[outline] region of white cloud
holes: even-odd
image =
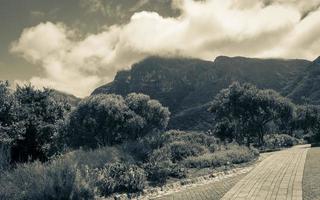
[[[117,71],[128,67],[132,64],[150,55],[173,56],[187,56],[210,60],[219,55],[261,57],[307,58],[312,59],[317,56],[320,51],[320,41],[318,36],[320,32],[320,11],[318,7],[320,0],[311,0],[309,4],[302,0],[266,0],[262,1],[250,0],[210,0],[204,1],[182,0],[175,0],[173,5],[181,10],[181,16],[174,18],[165,18],[154,12],[143,12],[135,13],[127,24],[112,26],[98,34],[89,35],[80,39],[67,26],[60,23],[56,24],[48,22],[24,30],[19,40],[13,44],[11,51],[19,54],[32,63],[40,64],[46,73],[45,77],[35,77],[31,79],[31,83],[42,86],[50,86],[63,91],[72,93],[78,96],[87,96],[96,86],[112,80]]]

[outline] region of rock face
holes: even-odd
[[[100,87],[95,90],[92,94],[107,93],[114,93],[124,95],[133,92],[149,94],[153,99],[158,99],[163,105],[168,106],[172,114],[170,128],[184,129],[205,130],[210,128],[212,116],[206,111],[210,102],[220,90],[227,87],[234,81],[254,83],[258,88],[270,88],[285,94],[288,94],[294,86],[296,81],[307,68],[311,62],[304,60],[261,59],[257,59],[240,57],[229,57],[221,56],[216,58],[213,62],[196,59],[180,58],[167,58],[151,57],[133,65],[131,70],[118,72],[113,82]]]

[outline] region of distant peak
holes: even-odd
[[[218,56],[213,60],[215,61],[224,60],[232,58],[231,57],[220,55],[222,56]]]

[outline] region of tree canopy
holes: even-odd
[[[139,138],[152,131],[165,129],[168,123],[170,114],[169,110],[161,105],[157,100],[151,100],[149,96],[141,94],[133,93],[124,98],[122,96],[113,94],[102,94],[89,97],[81,101],[76,109],[70,114],[69,121],[67,124],[66,137],[70,145],[75,148],[83,146],[81,147],[95,148],[99,146],[111,145],[118,144],[126,140]]]
[[[59,122],[64,120],[66,114],[70,109],[68,102],[59,101],[54,98],[53,90],[47,89],[39,90],[30,85],[18,86],[14,92],[10,90],[8,82],[1,82],[0,87],[0,133],[2,137],[0,142],[2,143],[6,142],[10,143],[11,149],[12,162],[25,162],[29,160],[40,160],[44,161],[48,158],[53,139],[57,133],[57,126]]]
[[[226,89],[221,90],[215,98],[209,110],[215,114],[215,123],[216,121],[215,131],[221,138],[231,138],[236,140],[241,143],[247,142],[248,145],[251,141],[251,140],[256,138],[259,144],[263,143],[263,137],[267,128],[267,124],[272,121],[282,124],[287,120],[293,118],[294,110],[294,104],[273,90],[261,90],[248,83],[242,84],[235,82]]]

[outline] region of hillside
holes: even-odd
[[[167,58],[151,57],[133,65],[131,70],[118,72],[113,82],[100,87],[95,90],[92,94],[107,93],[114,93],[124,95],[133,92],[145,93],[158,100],[164,105],[169,107],[172,114],[172,119],[170,123],[170,128],[193,129],[207,129],[211,122],[207,121],[212,117],[206,111],[208,104],[220,90],[226,87],[235,81],[244,82],[248,82],[256,85],[260,88],[270,88],[280,92],[288,93],[288,84],[292,85],[306,69],[311,62],[304,60],[263,59],[258,59],[239,57],[233,57],[219,56],[213,62],[196,59],[178,58]]]
[[[299,103],[303,103],[320,104],[320,87],[319,89],[320,83],[320,57],[319,57],[311,63],[309,67],[307,67],[306,71],[299,76],[297,80],[291,87],[293,88],[292,90],[288,95],[288,97],[292,99],[296,102]]]
[[[77,105],[81,100],[80,98],[76,97],[73,95],[62,92],[57,90],[53,90],[54,97],[58,100],[60,101],[64,101],[68,102],[72,107],[78,106]]]

